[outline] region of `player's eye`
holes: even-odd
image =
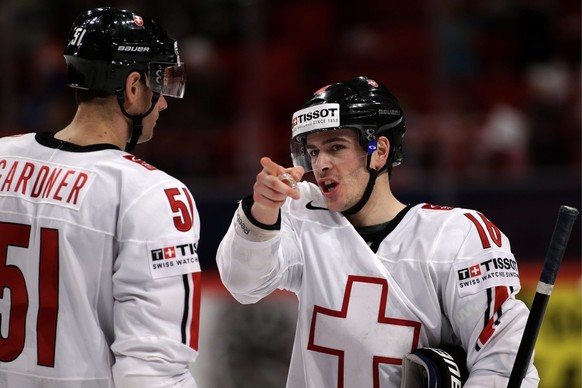
[[[315,157],[319,154],[319,150],[315,149],[310,149],[307,151],[309,156],[311,157]]]

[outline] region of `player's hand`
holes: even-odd
[[[300,198],[300,193],[298,189],[293,189],[288,181],[279,179],[279,175],[289,172],[295,181],[300,181],[304,173],[303,167],[284,168],[267,157],[263,157],[260,161],[263,168],[257,176],[253,189],[253,197],[254,203],[251,209],[251,213],[256,220],[267,225],[272,225],[277,221],[279,210],[283,205],[288,196],[296,200]]]

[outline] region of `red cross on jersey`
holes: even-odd
[[[338,388],[359,387],[379,387],[379,364],[401,364],[402,356],[417,347],[421,323],[413,321],[388,317],[386,310],[388,295],[388,285],[386,279],[357,276],[349,276],[347,283],[341,310],[336,311],[315,305],[311,325],[308,349],[335,356],[338,362]]]

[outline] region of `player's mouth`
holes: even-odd
[[[322,178],[318,180],[318,184],[324,196],[331,196],[337,189],[339,185],[337,181],[333,179],[329,178]]]

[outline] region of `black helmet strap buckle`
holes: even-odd
[[[126,147],[124,151],[130,152],[134,149],[142,133],[143,127],[143,118],[150,114],[153,110],[161,94],[154,92],[153,94],[150,107],[145,113],[134,115],[129,114],[126,110],[124,106],[124,93],[122,88],[114,90],[116,95],[118,103],[123,114],[127,117],[132,120],[131,138]]]

